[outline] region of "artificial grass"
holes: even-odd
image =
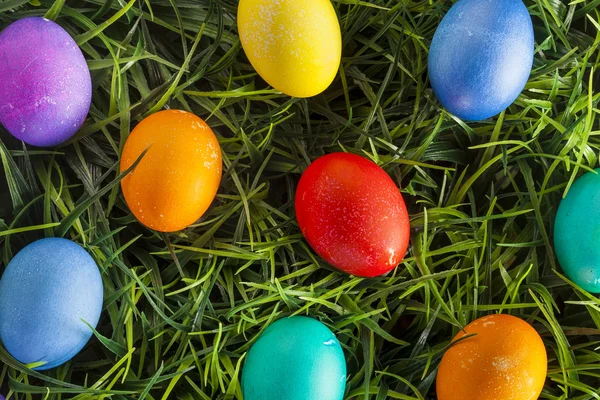
[[[600,62],[600,0],[525,0],[535,25],[536,49],[533,73],[522,95],[505,113],[488,121],[467,124],[442,111],[427,81],[427,49],[437,25],[453,2],[428,0],[334,1],[343,33],[343,59],[337,79],[324,94],[306,100],[289,98],[267,87],[250,66],[240,46],[235,23],[237,1],[173,0],[100,0],[48,1],[0,0],[0,28],[21,17],[46,15],[67,29],[81,46],[93,74],[93,107],[84,128],[67,145],[49,150],[22,146],[0,128],[0,153],[5,177],[0,194],[0,270],[23,246],[43,236],[63,236],[84,245],[102,268],[106,303],[96,336],[73,361],[43,374],[26,369],[0,348],[0,390],[14,399],[241,399],[239,379],[245,352],[269,322],[287,315],[300,314],[316,317],[333,329],[345,349],[348,368],[347,399],[435,399],[435,372],[445,348],[461,327],[479,316],[503,311],[524,318],[541,333],[549,355],[548,377],[541,399],[599,399],[600,375],[600,301],[563,278],[552,249],[553,221],[559,201],[577,176],[598,165],[598,66]],[[373,279],[354,278],[331,269],[311,251],[298,229],[293,212],[294,190],[302,170],[316,157],[334,151],[349,151],[368,157],[386,169],[402,189],[411,217],[411,244],[404,262],[389,276]],[[119,190],[118,155],[131,128],[146,115],[166,107],[191,110],[209,123],[218,136],[224,153],[224,174],[217,200],[198,224],[177,234],[162,235],[142,227],[130,214]]]

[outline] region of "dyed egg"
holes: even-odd
[[[547,357],[545,347],[539,335],[531,325],[519,318],[502,314],[497,314],[479,318],[471,323],[455,336],[453,345],[444,353],[437,375],[436,389],[438,400],[537,400],[542,390],[546,379],[547,367]],[[469,335],[475,335],[465,339]]]
[[[221,150],[216,137],[211,129],[203,120],[191,113],[178,110],[169,110],[156,113],[146,118],[132,131],[125,144],[120,165],[122,171],[128,170],[147,148],[146,153],[137,166],[121,182],[125,199],[131,211],[142,224],[157,231],[170,232],[181,230],[197,221],[205,212],[213,201],[220,183],[222,168]]]
[[[92,258],[82,247],[71,241],[59,238],[45,238],[37,241],[27,246],[18,253],[8,265],[0,281],[0,338],[7,351],[17,360],[24,364],[43,362],[46,364],[33,369],[45,370],[61,365],[76,355],[89,340],[93,332],[85,322],[96,328],[102,310],[103,298],[103,286],[98,267]]]
[[[278,320],[267,328],[249,350],[242,373],[241,383],[244,400],[342,400],[344,396],[346,377],[346,365],[343,351],[335,335],[322,323],[312,318],[297,316]]]
[[[298,97],[309,97],[319,94],[329,86],[337,73],[341,58],[341,32],[337,16],[330,0],[275,0],[271,1],[255,0],[240,0],[238,8],[237,24],[242,46],[251,64],[265,81],[276,89],[288,95]]]
[[[459,0],[450,9],[439,25],[431,43],[428,60],[429,77],[434,91],[439,101],[448,111],[462,119],[474,121],[486,119],[500,113],[515,101],[525,86],[531,71],[534,52],[534,36],[531,18],[526,7],[521,0]]]
[[[360,156],[346,153],[334,153],[318,158],[308,167],[302,176],[298,185],[295,198],[296,215],[300,229],[310,245],[318,254],[334,267],[353,275],[365,277],[373,277],[387,273],[398,265],[406,253],[410,235],[409,217],[403,198],[398,188],[386,172],[374,163]]]
[[[92,90],[90,74],[85,58],[76,43],[66,31],[55,23],[44,18],[33,17],[22,19],[8,26],[0,35],[0,74],[2,81],[0,88],[0,123],[15,137],[31,145],[44,147],[57,145],[71,138],[79,129],[85,120],[90,107]]]
[[[573,183],[566,196],[559,204],[554,226],[554,242],[556,254],[561,267],[567,276],[576,284],[585,290],[594,293],[600,293],[600,249],[598,245],[600,237],[600,209],[596,206],[600,200],[600,169],[596,169],[596,173],[589,172],[582,176]]]

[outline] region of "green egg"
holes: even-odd
[[[560,203],[555,220],[554,231],[554,241],[556,254],[561,267],[568,278],[582,288],[593,293],[600,293],[600,174],[588,172],[573,183],[566,196]],[[595,171],[600,173],[600,168]]]
[[[342,400],[344,396],[346,377],[346,365],[343,351],[339,342],[333,333],[322,323],[312,318],[297,316],[278,320],[270,325],[261,335],[248,352],[246,362],[242,372],[242,388],[244,400]]]

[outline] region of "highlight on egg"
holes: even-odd
[[[595,172],[588,172],[576,180],[571,186],[567,194],[561,201],[557,211],[554,226],[554,242],[556,255],[562,269],[569,279],[585,290],[594,293],[600,293],[600,248],[598,244],[598,226],[600,226],[600,210],[597,205],[600,200],[600,169],[596,169]]]
[[[544,344],[540,336],[534,328],[522,319],[507,314],[495,314],[477,319],[466,326],[456,335],[450,348],[444,353],[437,373],[436,388],[438,400],[507,400],[511,399],[528,400],[537,400],[545,383],[547,371],[547,356]]]
[[[48,19],[36,17],[30,17],[16,21],[0,33],[0,76],[2,80],[0,87],[0,122],[14,137],[31,145],[45,147],[58,145],[68,140],[77,132],[84,122],[90,109],[92,90],[90,73],[83,54],[71,36],[61,27]]]
[[[387,173],[375,163],[361,156],[345,153],[333,153],[317,158],[304,172],[297,187],[295,198],[296,217],[301,231],[312,248],[331,265],[349,274],[364,277],[373,277],[385,274],[396,267],[404,257],[407,250],[410,236],[410,226],[408,213],[401,192]]]
[[[206,211],[214,199],[220,184],[222,169],[221,149],[215,134],[203,120],[191,113],[179,110],[167,110],[150,115],[137,125],[127,139],[122,153],[120,165],[122,173],[128,169],[146,152],[134,169],[122,179],[121,185],[126,202],[130,210],[141,223],[152,229],[163,232],[174,232],[185,228],[197,221]]]
[[[532,21],[527,9],[521,0],[458,0],[443,18],[435,33],[429,50],[428,63],[429,76],[434,93],[442,105],[451,113],[464,120],[477,121],[495,116],[512,104],[523,90],[531,73],[534,51],[534,35]]]
[[[329,0],[274,0],[270,1],[254,0],[240,0],[238,7],[237,23],[242,46],[251,64],[265,81],[274,88],[290,96],[299,97],[310,97],[321,93],[331,84],[337,73],[340,63],[342,46],[340,25],[334,8]]]
[[[80,246],[72,241],[60,238],[45,238],[32,243],[25,247],[10,261],[0,280],[0,340],[12,357],[23,364],[44,363],[32,369],[39,370],[46,370],[60,365],[68,361],[82,350],[93,334],[92,330],[87,324],[95,328],[101,315],[103,300],[103,285],[99,269],[92,257]]]
[[[343,350],[337,338],[329,328],[317,320],[302,316],[295,316],[278,320],[267,327],[248,351],[242,372],[241,383],[244,400],[343,400],[346,383],[346,365]]]

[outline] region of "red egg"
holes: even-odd
[[[319,158],[312,163],[303,174],[298,185],[295,200],[296,215],[301,231],[311,246],[322,258],[335,267],[350,274],[363,277],[373,277],[387,273],[398,265],[405,255],[408,245],[410,233],[408,213],[402,196],[398,188],[386,172],[374,163],[360,156],[344,153],[333,153]]]

